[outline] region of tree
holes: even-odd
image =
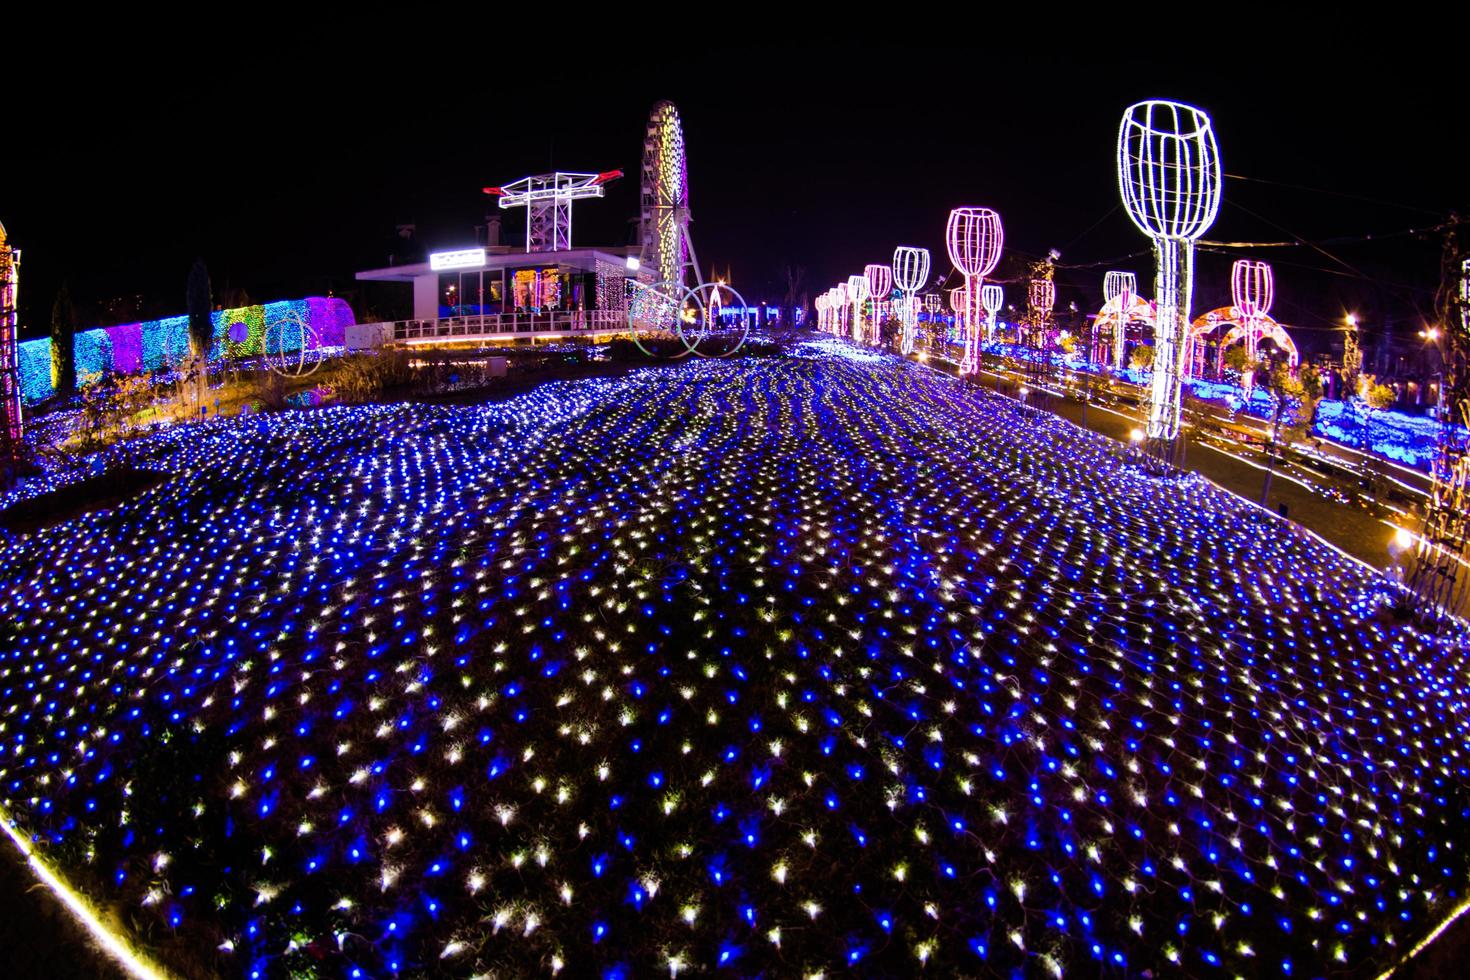
[[[1135,370],[1146,371],[1151,369],[1154,361],[1154,347],[1140,344],[1135,346],[1130,356],[1130,364]]]
[[[198,379],[197,398],[200,405],[204,404],[208,385],[207,362],[213,341],[213,332],[210,314],[212,306],[211,284],[207,268],[202,258],[196,258],[188,277],[186,295],[186,305],[191,353],[194,360],[194,371]]]
[[[69,287],[64,282],[54,301],[51,320],[51,379],[53,389],[59,394],[67,395],[75,391],[76,385],[74,341],[78,317],[75,306],[70,296]]]
[[[1225,351],[1223,358],[1223,363],[1226,368],[1234,371],[1244,379],[1246,374],[1253,366],[1247,350],[1244,345],[1236,345]]]

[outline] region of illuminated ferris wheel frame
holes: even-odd
[[[648,267],[657,281],[687,284],[690,271],[694,282],[703,284],[688,228],[689,220],[687,165],[681,119],[674,104],[666,100],[657,103],[651,111],[645,136],[641,180],[640,240],[642,245],[641,265]]]

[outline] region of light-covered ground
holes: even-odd
[[[727,966],[742,974],[1078,971],[1264,975],[1374,972],[1393,963],[1462,898],[1467,875],[1464,649],[1374,619],[1375,580],[1365,569],[1201,482],[1159,483],[1131,467],[1111,442],[922,368],[871,356],[853,360],[835,343],[782,358],[696,364],[543,388],[495,406],[344,408],[212,423],[113,450],[172,478],[121,506],[8,540],[0,551],[0,801],[53,865],[179,970],[263,976],[692,971]]]

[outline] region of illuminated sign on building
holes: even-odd
[[[486,250],[482,248],[468,249],[435,253],[431,254],[429,258],[431,269],[437,271],[471,268],[482,268],[486,263]]]

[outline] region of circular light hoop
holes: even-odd
[[[740,334],[738,342],[728,350],[722,353],[710,354],[698,350],[699,343],[704,340],[710,329],[709,316],[707,312],[703,315],[704,325],[690,350],[698,356],[717,359],[732,356],[742,348],[748,338],[752,314],[742,295],[733,286],[707,283],[702,283],[687,292],[702,312],[726,306],[731,306],[742,311],[737,315],[740,326]],[[733,302],[726,303],[719,299],[719,292],[722,288],[732,294]],[[706,290],[711,293],[711,303],[706,303],[702,297]]]
[[[634,281],[635,294],[628,306],[627,318],[630,334],[635,344],[646,356],[653,357],[657,356],[642,343],[645,338],[650,340],[671,335],[682,343],[686,349],[673,357],[680,358],[693,353],[708,327],[705,306],[697,291],[673,280],[660,280],[646,285]],[[684,311],[691,298],[699,309],[695,316],[701,325],[701,332],[691,343],[684,331]]]
[[[300,378],[309,376],[319,369],[322,363],[322,359],[308,359],[309,351],[317,346],[318,338],[315,330],[308,321],[293,309],[288,309],[278,316],[267,320],[262,343],[264,361],[269,370],[283,377]],[[299,341],[299,346],[293,349],[286,349],[284,345],[289,341],[288,326]]]
[[[1004,240],[1001,218],[997,212],[989,208],[963,207],[951,210],[946,227],[946,239],[948,255],[952,263],[967,278],[988,276],[998,264]]]

